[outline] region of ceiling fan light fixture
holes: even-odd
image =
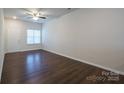
[[[33,17],[33,20],[38,20],[40,18],[37,17]]]

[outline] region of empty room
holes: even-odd
[[[0,8],[0,83],[3,84],[123,84],[124,82],[124,8]]]

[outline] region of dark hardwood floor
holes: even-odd
[[[9,53],[5,55],[5,59],[4,64],[2,75],[1,83],[4,84],[24,84],[22,83],[31,84],[54,84],[83,84],[81,83],[88,84],[92,84],[97,83],[95,84],[106,83],[124,83],[124,76],[113,73],[106,70],[101,69],[84,63],[74,60],[58,55],[42,50],[37,50],[33,51],[30,51],[14,53]]]

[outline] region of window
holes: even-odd
[[[40,43],[41,39],[40,41],[41,37],[41,33],[40,30],[27,30],[27,44],[40,44]]]

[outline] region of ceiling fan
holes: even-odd
[[[46,19],[47,17],[42,15],[42,13],[37,11],[30,11],[29,13],[29,11],[25,13],[27,16],[28,17],[33,19],[33,20]]]

